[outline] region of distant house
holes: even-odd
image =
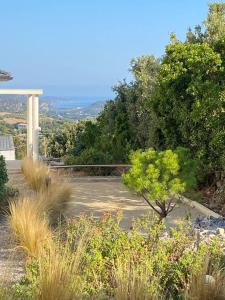
[[[16,125],[17,129],[22,130],[26,130],[27,128],[27,124],[25,123],[17,123]]]
[[[13,140],[12,136],[7,136],[7,135],[5,136],[0,136],[0,155],[2,155],[5,159],[6,160],[15,160],[15,149]]]

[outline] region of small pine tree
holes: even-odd
[[[196,179],[197,169],[197,163],[191,158],[190,151],[184,148],[178,148],[174,151],[170,150],[158,151],[151,149],[144,151],[139,150],[131,154],[131,159],[132,167],[123,177],[124,183],[130,188],[142,196],[151,208],[159,215],[160,219],[164,218],[171,212],[174,207],[174,203],[176,200],[176,195],[190,189],[195,187],[197,183]]]

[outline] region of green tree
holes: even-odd
[[[192,31],[190,27],[187,33],[187,42],[190,43],[201,43],[205,42],[212,45],[225,36],[225,3],[218,2],[214,2],[209,4],[209,10],[207,18],[204,22],[203,20],[203,26],[199,25],[195,26],[194,31]]]
[[[179,148],[175,151],[170,150],[158,151],[151,149],[144,151],[139,150],[132,153],[130,157],[132,166],[130,170],[123,176],[124,183],[130,188],[142,196],[150,207],[159,215],[160,219],[165,218],[173,209],[178,193],[181,193],[195,187],[197,183],[196,179],[197,165],[190,155],[190,150],[183,148]]]
[[[84,126],[82,122],[78,123],[72,122],[66,122],[54,130],[52,131],[45,131],[44,135],[45,137],[46,138],[42,140],[46,143],[46,139],[47,140],[47,144],[45,146],[46,150],[48,156],[57,157],[63,157],[67,155],[71,154],[77,143],[78,139],[79,136],[82,131]]]
[[[224,126],[225,118],[224,111],[225,103],[224,92],[225,80],[223,64],[221,54],[206,43],[198,44],[183,43],[179,43],[167,45],[166,53],[163,59],[159,75],[159,79],[160,83],[156,95],[155,93],[154,107],[159,121],[163,147],[175,149],[178,145],[190,148],[200,160],[201,159],[206,169],[210,172],[222,167],[225,161],[225,144],[224,139],[225,135]],[[220,52],[225,46],[224,42],[220,47]]]
[[[141,148],[155,147],[160,142],[156,139],[157,121],[154,113],[147,104],[154,92],[157,84],[157,76],[159,69],[159,61],[152,56],[144,56],[131,61],[131,69],[135,78],[134,82],[128,83],[124,81],[113,87],[113,89],[116,94],[115,99],[107,102],[104,109],[95,122],[88,121],[85,126],[84,130],[80,136],[79,141],[73,152],[74,156],[82,156],[82,151],[86,152],[88,148],[96,149],[96,153],[105,153],[105,159],[111,159],[107,162],[119,163],[128,162],[129,151]]]
[[[218,2],[214,2],[214,3],[209,4],[209,10],[208,17],[204,22],[204,24],[206,28],[205,37],[206,41],[210,43],[214,43],[225,36],[225,3]]]

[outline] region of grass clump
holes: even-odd
[[[218,264],[211,266],[208,259],[206,261],[202,266],[201,270],[192,276],[188,287],[185,294],[185,300],[213,300],[213,299],[218,300],[225,300],[225,274],[223,269]]]
[[[46,218],[44,218],[43,212],[40,207],[38,202],[33,201],[29,198],[23,198],[16,201],[12,201],[9,205],[9,220],[10,226],[20,247],[22,247],[29,255],[34,256],[38,256],[46,241],[50,238],[51,234],[48,226],[48,222]]]
[[[43,190],[39,193],[37,194],[36,199],[40,208],[43,212],[47,213],[49,220],[50,224],[57,224],[58,221],[63,219],[64,217],[65,212],[69,209],[72,199],[72,189],[70,184],[66,183],[62,183],[60,184],[56,182],[52,182],[47,189]]]
[[[115,282],[115,290],[114,294],[115,300],[123,300],[121,299],[127,300],[134,299],[153,300],[157,300],[162,299],[160,293],[159,279],[155,276],[152,276],[149,272],[147,265],[139,264],[138,265],[134,258],[131,257],[122,261],[120,259],[116,262],[113,271],[114,278]]]
[[[47,188],[50,183],[51,179],[50,174],[50,170],[47,166],[42,163],[38,161],[34,161],[33,159],[29,158],[24,158],[22,162],[21,168],[26,180],[31,187],[34,191],[38,192]]]
[[[72,190],[71,185],[65,182],[60,182],[56,177],[50,176],[50,170],[47,166],[40,162],[34,161],[29,158],[25,158],[22,163],[22,169],[25,177],[27,181],[32,188],[36,193],[35,199],[38,203],[40,211],[48,214],[49,220],[51,224],[57,224],[58,220],[63,218],[65,213],[69,209],[72,198]]]
[[[37,292],[38,296],[38,299],[45,300],[59,300],[63,299],[66,300],[81,299],[81,291],[82,291],[84,282],[82,280],[80,273],[82,268],[81,263],[83,255],[85,252],[85,234],[79,241],[76,247],[72,247],[68,241],[64,241],[63,245],[59,240],[49,246],[41,255],[38,260],[39,277],[38,280],[39,284]]]

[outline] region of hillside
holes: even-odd
[[[59,97],[46,97],[40,99],[40,112],[48,116],[56,116],[62,118],[75,120],[79,120],[92,118],[96,118],[103,109],[106,101],[102,100],[93,102],[87,99],[78,99]],[[15,114],[20,116],[25,115],[26,111],[26,98],[23,96],[18,96],[0,96],[0,113],[6,113]]]

